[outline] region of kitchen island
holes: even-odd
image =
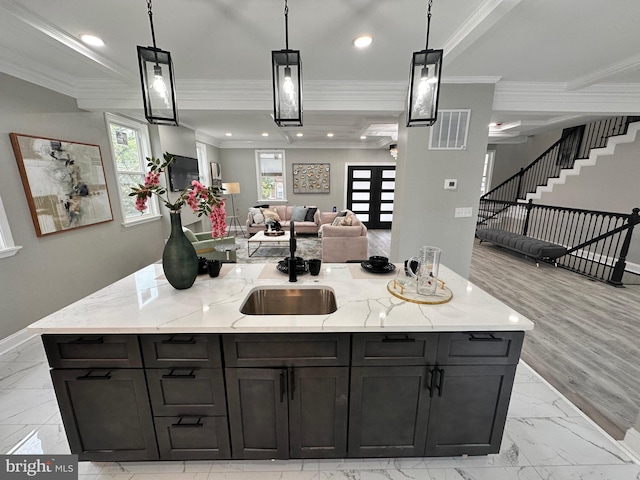
[[[324,264],[320,276],[300,275],[294,284],[272,264],[225,264],[218,278],[200,276],[189,290],[175,290],[166,282],[160,265],[151,265],[31,325],[28,330],[42,334],[56,393],[71,450],[82,460],[100,461],[213,459],[314,458],[476,455],[498,453],[524,332],[533,328],[533,323],[442,265],[440,275],[454,296],[450,302],[439,305],[421,305],[401,300],[388,293],[387,284],[394,276],[369,273],[356,264]],[[306,288],[322,286],[335,291],[337,311],[323,315],[244,315],[239,308],[252,290],[263,286]]]

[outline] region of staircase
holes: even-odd
[[[599,121],[571,129],[557,142],[530,164],[481,197],[479,224],[485,218],[495,215],[495,211],[482,211],[482,200],[493,200],[510,202],[525,201],[529,199],[539,199],[541,194],[545,191],[551,191],[554,185],[563,183],[568,176],[578,174],[583,166],[594,165],[599,156],[612,154],[618,143],[633,141],[640,127],[640,116],[622,116]]]

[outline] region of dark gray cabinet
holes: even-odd
[[[499,452],[512,386],[525,332],[392,333],[87,335],[43,335],[43,340],[59,405],[71,449],[82,460],[99,461],[316,458],[479,455]]]
[[[425,456],[433,456],[481,455],[499,452],[512,388],[515,375],[516,365],[477,365],[472,366],[445,366],[435,369],[434,392],[431,403]]]
[[[294,367],[290,368],[226,368],[227,392],[233,459],[293,458],[338,458],[346,456],[348,400],[348,367]]]
[[[78,454],[81,461],[126,461],[159,459],[144,374],[141,369],[53,369],[51,374],[67,436],[72,452]]]

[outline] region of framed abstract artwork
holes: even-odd
[[[100,149],[99,145],[94,145],[13,133],[10,136],[35,229],[38,237],[87,226],[112,221],[113,217]]]
[[[315,164],[309,163],[292,163],[293,173],[293,193],[330,193],[330,163],[319,163]]]

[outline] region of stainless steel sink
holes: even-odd
[[[240,308],[241,313],[251,315],[322,315],[332,313],[338,310],[334,291],[328,287],[298,287],[294,288],[288,287],[272,286],[254,288],[247,297]]]

